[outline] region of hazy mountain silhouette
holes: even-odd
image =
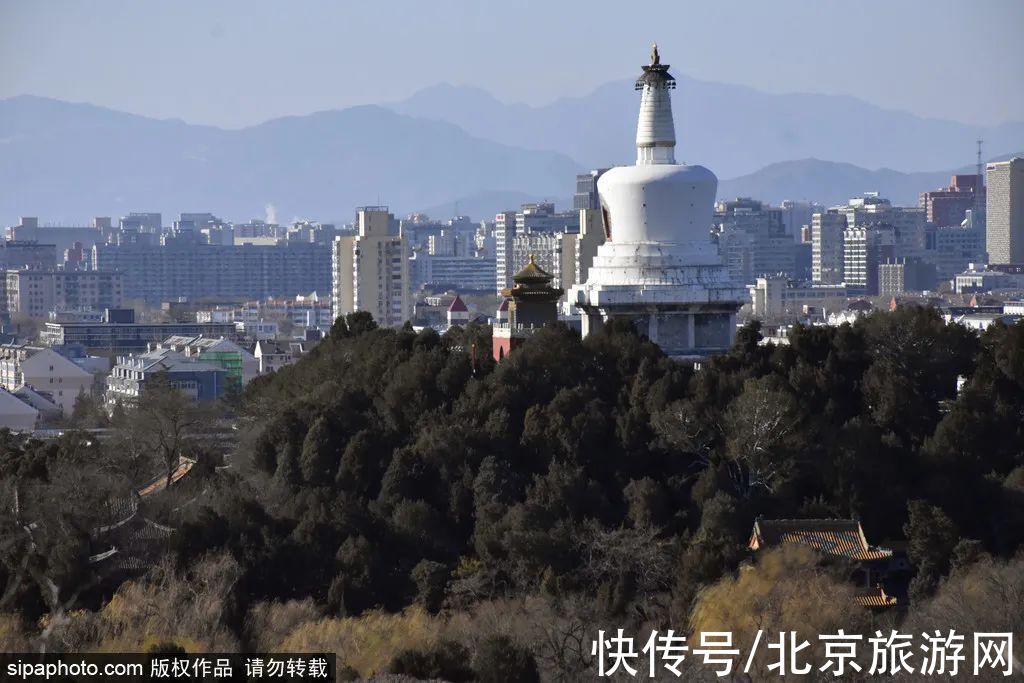
[[[916,206],[920,192],[947,186],[953,173],[975,173],[974,165],[945,171],[904,173],[888,169],[868,170],[851,164],[811,159],[805,159],[772,164],[753,173],[732,179],[720,180],[718,194],[722,199],[741,196],[757,198],[777,205],[784,199],[811,200],[830,205],[846,203],[849,198],[871,191],[876,191],[897,205]],[[985,161],[1000,161],[1015,156],[1024,156],[1023,153],[999,155]]]
[[[43,220],[73,219],[83,221],[94,215],[120,215],[129,211],[161,210],[170,217],[181,211],[211,211],[231,220],[263,216],[266,204],[272,204],[283,221],[295,216],[349,220],[356,205],[385,203],[398,214],[499,187],[538,196],[555,191],[567,194],[580,167],[570,158],[554,152],[524,150],[470,136],[454,124],[401,115],[383,107],[367,106],[277,119],[242,130],[226,130],[168,120],[155,120],[93,106],[25,96],[0,101],[0,219],[10,223],[19,215],[37,215]]]
[[[523,203],[554,202],[557,210],[566,210],[572,206],[572,196],[564,194],[573,189],[563,182],[562,196],[551,194],[533,194],[511,191],[486,191],[461,197],[456,200],[440,203],[422,208],[420,211],[434,218],[443,219],[457,215],[466,215],[479,220],[493,220],[494,215],[501,211],[519,208]]]
[[[237,131],[142,117],[93,106],[27,96],[0,100],[0,223],[13,223],[19,215],[38,215],[42,221],[86,221],[90,216],[159,210],[170,219],[180,211],[211,211],[233,221],[262,216],[270,203],[281,221],[298,216],[324,220],[350,220],[356,205],[385,203],[398,215],[420,210],[442,219],[455,211],[482,219],[527,201],[552,200],[564,208],[574,190],[574,175],[585,167],[631,162],[636,97],[629,84],[615,82],[587,96],[539,108],[502,104],[482,90],[444,86],[424,91],[395,108],[419,114],[404,114],[375,105],[277,119]],[[925,120],[897,112],[887,112],[848,98],[764,95],[748,89],[682,80],[675,100],[680,160],[707,165],[720,177],[720,197],[751,196],[772,202],[805,198],[831,204],[872,189],[902,204],[915,204],[918,192],[944,186],[953,170],[922,173],[863,167],[903,167],[887,161],[902,150],[907,164],[922,157],[919,168],[970,169],[950,150],[934,140],[955,141],[966,135],[967,157],[975,134],[961,124]],[[989,139],[1006,139],[1003,149],[1024,149],[1024,124],[1011,124],[983,133]],[[685,132],[701,116],[714,114],[713,101],[735,104],[700,136]],[[760,138],[756,131],[781,126],[780,120],[801,133],[789,137],[790,144]],[[793,110],[817,121],[805,129],[779,112]],[[833,146],[833,153],[803,154],[798,162],[787,150]],[[744,167],[766,158],[755,171],[730,179],[729,166]],[[841,125],[851,126],[847,140],[831,140],[827,132]],[[849,120],[867,107],[872,113],[856,128]],[[761,103],[761,114],[741,106],[743,99]],[[936,132],[926,145],[915,126]],[[852,143],[874,135],[871,144]],[[893,120],[891,130],[876,121]],[[686,104],[702,98],[701,107]]]
[[[985,149],[994,154],[1024,147],[1024,121],[989,128],[920,117],[905,112],[886,110],[853,97],[809,94],[767,94],[747,87],[693,80],[676,71],[678,85],[673,98],[678,160],[705,165],[722,178],[736,177],[784,160],[809,158],[833,159],[868,168],[892,168],[907,172],[958,167],[974,160],[976,138],[985,138]],[[407,99],[387,106],[409,115],[453,122],[473,135],[524,148],[553,150],[566,154],[588,168],[630,163],[636,158],[633,143],[639,98],[630,81],[610,82],[581,97],[561,99],[541,107],[502,103],[481,88],[443,84],[422,90]]]

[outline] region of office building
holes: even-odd
[[[715,234],[719,247],[719,252],[733,280],[748,284],[758,275],[782,273],[792,276],[794,271],[794,237],[787,231],[783,220],[784,212],[781,208],[766,206],[762,202],[748,198],[738,198],[734,200],[717,202],[714,218]]]
[[[986,243],[989,264],[1024,264],[1024,158],[1017,157],[1007,161],[987,164]]]
[[[784,200],[780,205],[784,232],[791,235],[799,242],[803,228],[809,228],[812,222],[813,214],[822,212],[824,207],[816,203],[790,200]]]
[[[985,231],[983,225],[976,225],[974,209],[968,209],[962,225],[934,226],[926,226],[926,248],[922,258],[935,266],[937,279],[950,280],[958,273],[962,272],[972,263],[981,263],[985,261]]]
[[[356,212],[357,235],[337,237],[333,243],[332,264],[332,296],[335,317],[358,311],[366,311],[372,314],[375,321],[382,326],[395,326],[413,318],[413,310],[408,243],[399,232],[397,223],[386,206],[367,206],[358,208]]]
[[[85,248],[90,248],[94,245],[106,241],[107,236],[111,233],[111,219],[107,217],[95,217],[90,226],[60,226],[40,225],[37,217],[22,217],[18,225],[8,227],[6,237],[12,240],[33,242],[55,246],[55,253],[62,253],[80,241]]]
[[[496,262],[494,258],[446,256],[433,256],[421,250],[414,254],[411,260],[410,269],[414,291],[426,287],[433,289],[452,289],[460,291],[493,291]]]
[[[0,269],[4,270],[25,268],[34,269],[56,268],[57,264],[57,249],[55,244],[42,244],[35,241],[13,240],[1,240],[0,245]]]
[[[136,323],[130,315],[131,322],[110,322],[108,314],[108,321],[99,323],[91,322],[46,322],[40,333],[40,340],[48,347],[78,347],[91,354],[108,356],[145,351],[149,345],[176,335],[192,337],[199,336],[234,339],[238,337],[234,323]]]
[[[982,178],[974,174],[968,175],[955,175],[951,177],[950,185],[945,188],[921,193],[919,199],[919,207],[924,210],[926,221],[937,226],[959,226],[965,218],[967,211],[984,205],[985,201],[985,189],[982,183]]]
[[[597,182],[601,175],[608,170],[607,168],[591,170],[589,173],[577,175],[576,180],[576,191],[574,195],[573,210],[589,209],[596,210],[600,209],[600,200],[597,188]]]
[[[121,217],[118,224],[121,231],[141,233],[149,233],[158,235],[163,231],[162,217],[162,213],[139,213],[133,212],[125,216]]]
[[[935,265],[924,261],[918,258],[890,258],[878,265],[878,295],[885,297],[892,297],[908,292],[918,292],[929,291],[933,289],[937,281]]]

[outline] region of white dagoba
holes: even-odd
[[[674,157],[676,143],[669,91],[675,88],[675,81],[661,61],[655,44],[650,61],[634,86],[642,92],[636,139],[637,153],[636,165],[611,168],[596,183],[602,208],[606,242],[599,247],[585,283],[571,288],[568,298],[581,310],[584,336],[612,318],[627,318],[669,355],[687,357],[708,355],[726,350],[735,338],[735,313],[748,296],[743,284],[732,282],[710,238],[718,178],[705,167],[677,164]]]

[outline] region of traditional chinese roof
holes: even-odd
[[[456,296],[449,306],[447,310],[451,312],[469,313],[468,309],[464,302],[458,294]]]
[[[893,554],[891,550],[875,547],[868,544],[859,520],[831,519],[800,519],[766,520],[759,519],[755,522],[748,548],[755,550],[787,543],[801,544],[828,555],[836,557],[843,557],[858,561],[866,561],[888,558]]]
[[[518,283],[541,282],[546,283],[551,281],[553,277],[537,265],[533,255],[531,254],[528,264],[521,270],[513,276],[513,282]]]
[[[873,304],[866,300],[862,299],[858,299],[849,303],[846,310],[857,311],[870,311],[874,309]]]
[[[866,608],[881,608],[890,607],[897,604],[897,599],[887,594],[881,585],[875,588],[859,594],[855,596],[854,601],[859,605]]]

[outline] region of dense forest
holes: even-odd
[[[987,604],[971,587],[985,581],[1024,590],[1024,562],[1015,556],[1024,542],[1024,324],[994,326],[981,335],[943,321],[936,310],[908,306],[838,327],[795,327],[787,345],[762,345],[757,323],[742,327],[731,350],[696,367],[669,359],[628,325],[613,325],[585,339],[564,326],[547,327],[498,365],[490,359],[490,328],[471,325],[440,336],[432,330],[378,329],[365,313],[338,320],[328,337],[299,363],[253,381],[235,412],[240,442],[225,462],[196,450],[205,464],[188,483],[190,504],[163,511],[175,528],[165,557],[144,574],[68,605],[55,628],[52,616],[87,570],[71,536],[21,567],[19,515],[4,511],[0,536],[0,644],[46,638],[51,649],[132,649],[168,645],[190,649],[324,649],[336,651],[352,676],[386,671],[452,680],[577,680],[590,671],[589,645],[600,625],[689,630],[713,623],[749,626],[738,602],[769,616],[765,595],[779,590],[791,606],[772,621],[824,628],[867,628],[867,612],[844,601],[843,573],[801,553],[772,552],[755,561],[745,546],[755,518],[859,518],[873,544],[904,544],[915,569],[907,605],[871,620],[1010,630],[1024,621],[1024,608],[993,597],[983,625],[961,607]],[[53,505],[94,506],[60,487],[59,470],[117,462],[127,449],[73,439],[47,444],[7,436],[0,443],[4,503],[31,486]],[[64,582],[47,597],[47,570],[60,572]],[[149,609],[171,600],[178,610]]]

